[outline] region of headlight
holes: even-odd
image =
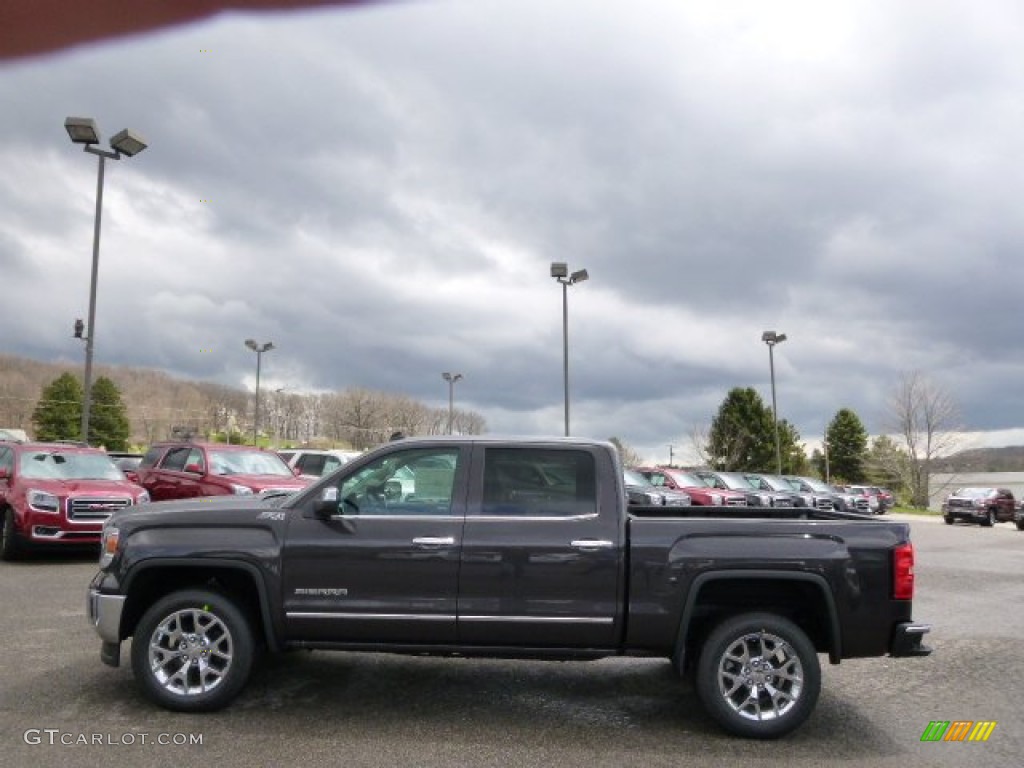
[[[148,492],[144,490],[140,493],[135,502],[135,504],[139,504],[148,503],[152,500]]]
[[[664,505],[665,501],[664,496],[658,493],[652,492],[645,492],[646,501],[648,505],[652,505],[657,506]]]
[[[253,495],[253,491],[250,487],[236,484],[231,484],[231,489],[233,494],[240,495]]]
[[[719,494],[711,494],[710,497],[711,505],[716,506],[722,506],[723,502],[723,497]]]
[[[99,565],[102,568],[109,566],[117,552],[119,541],[119,529],[114,526],[108,525],[103,528],[101,539],[101,543]]]
[[[60,508],[60,503],[58,497],[53,494],[44,491],[33,489],[27,491],[27,499],[29,506],[38,511],[50,513],[58,513]]]

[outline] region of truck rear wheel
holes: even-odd
[[[706,711],[728,732],[742,737],[768,739],[785,735],[799,726],[809,717],[817,702],[821,681],[820,667],[816,651],[804,632],[794,623],[780,616],[768,613],[751,613],[735,616],[724,621],[710,633],[701,651],[696,670],[696,691]]]
[[[247,681],[252,664],[254,643],[249,623],[241,610],[228,598],[216,592],[205,590],[185,590],[167,595],[148,609],[136,627],[132,644],[131,659],[134,674],[146,696],[164,708],[187,712],[211,711],[222,708],[235,698]]]

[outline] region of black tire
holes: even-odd
[[[992,527],[995,522],[995,512],[991,509],[987,510],[985,518],[979,523],[984,527]]]
[[[136,626],[131,651],[131,662],[135,677],[147,698],[168,709],[185,712],[213,711],[224,707],[235,698],[247,682],[253,661],[254,649],[252,630],[244,614],[232,600],[217,592],[196,589],[180,591],[167,595],[149,608]]]
[[[12,561],[21,557],[24,553],[24,547],[15,528],[14,510],[5,507],[3,516],[2,529],[0,532],[0,559],[7,561]]]
[[[949,525],[953,525],[954,523],[954,518],[950,516],[944,516],[944,520],[945,524]]]
[[[1018,531],[1024,531],[1024,518],[1020,518],[1015,521],[1016,527]]]
[[[780,616],[768,613],[749,613],[726,619],[711,632],[701,650],[696,671],[696,690],[701,703],[712,718],[729,733],[746,738],[773,739],[791,732],[805,722],[815,707],[820,692],[821,676],[817,652],[805,633],[794,623]]]

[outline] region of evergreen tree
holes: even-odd
[[[83,395],[82,387],[77,378],[69,372],[65,372],[43,388],[38,402],[33,412],[31,419],[34,426],[36,439],[42,441],[80,439]]]
[[[707,449],[709,460],[713,468],[723,470],[763,471],[775,467],[774,423],[770,409],[766,407],[758,393],[752,388],[735,387],[730,391],[721,405],[711,425]],[[782,430],[780,424],[780,444]]]
[[[131,431],[126,409],[119,390],[112,380],[106,377],[99,377],[92,386],[89,431],[89,441],[91,445],[102,446],[109,450],[123,451],[128,448]]]
[[[851,483],[857,483],[866,481],[865,466],[867,452],[868,434],[861,421],[854,411],[844,407],[838,411],[826,429],[826,439],[828,443],[828,458],[831,477]]]

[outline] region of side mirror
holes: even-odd
[[[300,468],[296,466],[292,466],[291,469],[293,473],[293,475],[297,477],[302,475]]]
[[[203,470],[200,464],[194,463],[185,466],[184,471],[188,473],[198,474],[203,475]]]
[[[331,486],[324,489],[321,493],[320,497],[315,500],[313,504],[313,512],[319,518],[326,519],[338,513],[338,487]]]
[[[5,480],[9,478],[9,470],[5,467],[0,467],[0,480]]]

